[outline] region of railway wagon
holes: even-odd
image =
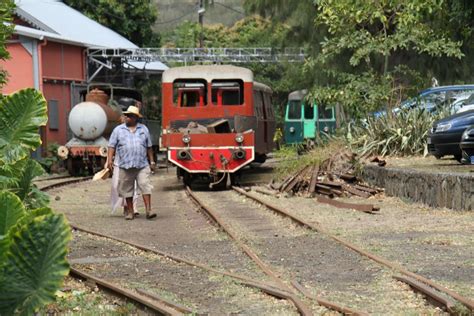
[[[253,72],[246,68],[224,65],[212,65],[208,66],[193,66],[172,68],[163,72],[162,115],[162,147],[166,148],[169,162],[177,166],[178,177],[182,177],[186,184],[190,184],[195,180],[200,178],[210,182],[210,186],[224,186],[234,180],[239,170],[254,161],[264,162],[267,154],[274,149],[275,116],[271,100],[272,91],[268,86],[254,81]]]
[[[68,125],[72,135],[69,141],[65,145],[58,147],[58,156],[66,162],[66,166],[69,173],[74,176],[81,174],[91,174],[103,168],[106,160],[108,147],[108,138],[115,127],[121,123],[121,119],[122,111],[126,110],[130,105],[141,104],[142,98],[141,94],[135,89],[114,86],[110,84],[101,84],[95,83],[86,86],[80,93],[81,101],[73,107],[68,117]],[[155,151],[158,147],[160,127],[160,123],[158,121],[145,118],[142,122],[149,128]],[[141,112],[145,111],[142,107]]]
[[[307,142],[312,142],[323,133],[328,134],[334,132],[336,125],[335,107],[324,107],[319,105],[314,101],[308,101],[306,98],[307,90],[298,90],[290,93],[288,97],[288,102],[286,106],[284,132],[285,143],[290,144],[303,144]]]

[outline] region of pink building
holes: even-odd
[[[119,48],[137,48],[137,46],[117,33],[92,20],[60,1],[52,0],[16,0],[16,5],[14,21],[15,27],[13,35],[6,45],[11,57],[8,61],[0,61],[0,67],[8,71],[8,83],[1,89],[1,94],[9,94],[23,88],[31,87],[40,90],[44,95],[48,103],[49,120],[47,126],[41,131],[44,151],[48,143],[65,144],[68,140],[67,118],[72,106],[72,88],[74,84],[85,83],[87,79],[87,48],[94,47]]]

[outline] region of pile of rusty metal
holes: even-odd
[[[355,209],[365,212],[372,213],[380,209],[370,204],[356,204],[333,200],[332,199],[336,197],[348,197],[355,196],[365,198],[369,198],[383,191],[377,188],[371,187],[363,183],[354,173],[354,169],[352,161],[355,157],[354,155],[345,153],[326,160],[319,164],[313,164],[305,166],[279,183],[272,181],[268,186],[273,192],[286,193],[292,195],[297,195],[311,197],[316,197],[319,202],[330,204],[337,207]]]

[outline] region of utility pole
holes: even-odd
[[[203,48],[204,45],[203,40],[204,15],[205,11],[204,4],[204,0],[199,0],[198,14],[200,27],[200,31],[199,46],[201,48]]]

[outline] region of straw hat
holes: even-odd
[[[129,106],[127,110],[123,112],[124,115],[131,114],[135,115],[139,117],[143,117],[142,116],[139,112],[139,108],[135,106]]]
[[[108,168],[106,168],[96,173],[93,177],[92,181],[103,180],[109,178],[110,174],[110,169]]]

